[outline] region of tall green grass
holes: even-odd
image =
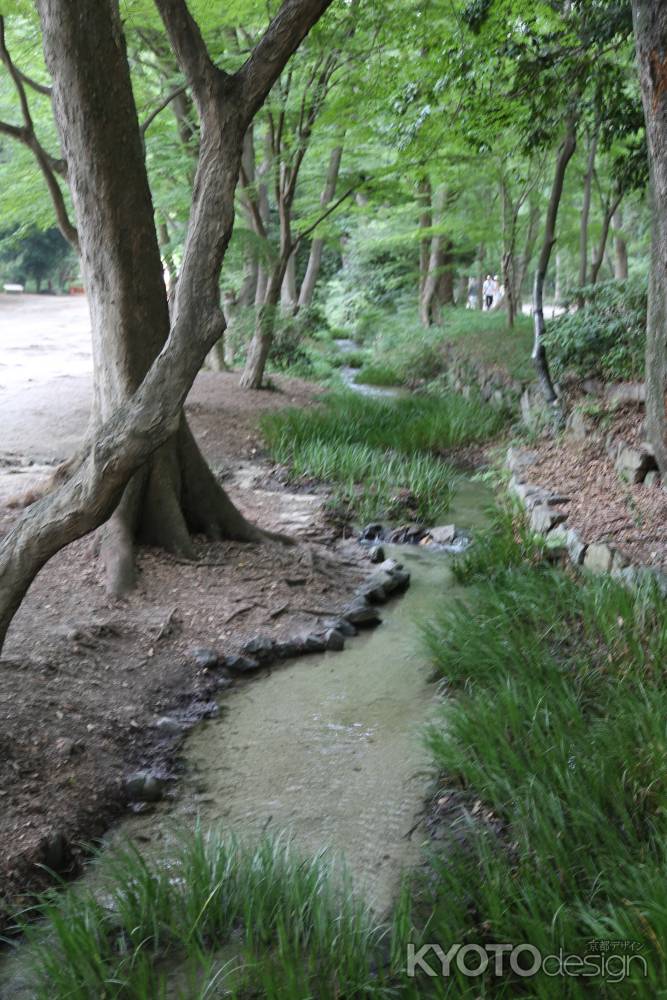
[[[101,862],[94,889],[80,886],[49,896],[40,908],[41,923],[27,927],[28,949],[35,972],[35,997],[42,1000],[100,1000],[104,997],[143,1000],[166,997],[195,1000],[216,996],[284,998],[360,996],[372,987],[374,996],[384,996],[378,977],[382,932],[364,905],[353,897],[348,880],[320,855],[311,861],[300,858],[284,838],[265,839],[253,848],[231,836],[196,831],[181,840],[168,857],[146,858],[130,847]]]
[[[453,394],[434,396],[413,396],[397,399],[375,399],[350,392],[329,395],[323,403],[308,410],[289,409],[267,414],[262,418],[261,427],[269,449],[276,460],[288,464],[295,476],[310,476],[336,484],[339,495],[360,517],[390,516],[402,506],[411,509],[412,516],[431,523],[448,510],[455,473],[439,457],[455,447],[492,437],[503,425],[506,417],[478,400],[467,400]]]
[[[486,823],[469,819],[464,849],[434,862],[438,881],[427,939],[447,943],[529,943],[545,953],[585,954],[590,939],[639,942],[648,967],[647,979],[635,962],[632,981],[611,987],[598,979],[553,978],[467,980],[464,976],[449,983],[454,995],[557,997],[614,996],[650,997],[666,995],[667,987],[667,624],[664,599],[650,582],[633,592],[612,579],[577,580],[543,563],[525,564],[517,556],[522,537],[507,546],[507,523],[499,524],[497,545],[487,545],[488,567],[484,574],[482,547],[463,575],[474,581],[462,598],[424,629],[425,641],[432,660],[452,694],[428,729],[427,742],[444,784],[461,789]]]

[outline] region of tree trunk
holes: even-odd
[[[80,459],[56,490],[32,504],[0,544],[0,648],[13,616],[38,571],[58,550],[107,521],[119,502],[136,509],[132,489],[148,494],[144,476],[160,489],[161,472],[169,473],[169,457],[179,462],[184,494],[179,505],[179,518],[187,506],[196,510],[200,528],[216,520],[231,537],[260,537],[217,487],[209,491],[211,476],[184,423],[181,407],[206,354],[225,328],[219,302],[219,275],[234,224],[234,194],[239,172],[243,135],[285,63],[331,0],[287,0],[243,67],[231,76],[213,65],[196,25],[184,4],[173,0],[155,0],[195,94],[202,126],[201,147],[184,256],[168,340],[169,317],[156,236],[150,197],[117,0],[37,0],[46,62],[53,80],[53,101],[81,236],[82,266],[89,290],[93,325],[111,331],[111,320],[128,324],[133,334],[138,329],[148,346],[131,345],[136,358],[149,354],[156,342],[164,344],[135,392],[127,399],[128,369],[119,371],[117,397],[123,400],[87,444]],[[100,409],[111,400],[113,386],[103,385],[97,401]],[[115,337],[111,346],[128,363],[122,344],[132,338]],[[145,462],[165,445],[162,456],[148,467]],[[171,475],[165,495],[177,500]],[[120,517],[115,524],[122,530],[130,518]]]
[[[432,225],[432,216],[431,207],[432,189],[430,179],[427,177],[420,180],[418,188],[418,199],[423,208],[419,217],[419,228],[423,231],[429,230]],[[428,274],[428,268],[430,256],[430,248],[431,240],[427,237],[420,239],[419,250],[419,294],[421,299]]]
[[[99,62],[76,69],[69,65],[54,97],[67,161],[72,163],[69,176],[77,217],[88,220],[85,233],[80,235],[82,265],[91,318],[94,367],[94,400],[90,434],[95,437],[100,427],[134,394],[165,343],[170,329],[169,311],[149,189],[120,27],[115,42],[105,33],[114,5],[107,5],[107,19],[89,10],[76,30],[77,55],[83,59],[90,44],[80,38],[83,27],[97,43]],[[125,592],[134,584],[134,544],[138,541],[156,545],[181,556],[194,556],[190,531],[201,532],[212,538],[224,537],[231,504],[207,467],[182,415],[177,434],[153,455],[133,479],[113,515],[101,531],[101,552],[108,589],[116,594]],[[54,77],[59,72],[53,50],[46,48]],[[82,163],[82,149],[90,149],[94,166]],[[62,6],[53,0],[43,0],[42,10]],[[77,119],[72,123],[70,106],[77,105]],[[98,86],[103,64],[106,88]],[[44,43],[59,33],[50,27]],[[248,525],[248,537],[256,537],[256,531]],[[244,519],[235,518],[237,530]]]
[[[283,312],[289,315],[294,315],[298,307],[297,302],[296,265],[295,253],[289,255],[281,289],[280,300]]]
[[[596,284],[598,279],[600,270],[604,261],[610,227],[613,216],[620,201],[620,195],[619,195],[605,205],[602,228],[598,245],[595,252],[591,267],[590,282],[593,286]]]
[[[287,263],[287,257],[284,253],[274,266],[268,280],[264,301],[257,310],[254,333],[248,349],[245,367],[240,380],[241,387],[249,389],[261,389],[266,365],[273,339],[277,309],[280,301],[280,294]]]
[[[427,327],[439,321],[440,316],[437,292],[444,265],[444,253],[443,249],[444,237],[440,232],[432,236],[430,250],[427,275],[423,285],[420,301],[420,319],[423,326]],[[433,226],[437,226],[442,223],[447,196],[446,189],[440,185],[433,198],[433,207],[432,216]]]
[[[309,258],[304,278],[300,290],[298,302],[298,308],[308,308],[312,303],[315,289],[319,275],[324,244],[324,240],[319,237],[314,237],[311,243]],[[334,148],[331,153],[325,184],[320,200],[321,207],[326,208],[335,196],[343,151],[343,145]]]
[[[580,225],[578,287],[582,288],[586,285],[588,270],[588,235],[593,178],[594,174],[598,137],[597,128],[591,137],[589,145],[586,172],[584,178],[584,186]],[[580,308],[584,305],[583,295],[577,294],[577,303]]]
[[[516,267],[515,253],[516,249],[516,231],[518,212],[518,208],[513,204],[509,187],[504,176],[501,182],[503,249],[502,269],[505,292],[505,307],[507,311],[508,328],[514,328],[516,307],[515,302]]]
[[[613,216],[614,240],[615,245],[614,274],[616,280],[621,281],[627,280],[628,276],[628,257],[627,244],[623,234],[623,210],[619,208]]]
[[[647,137],[651,186],[653,231],[649,287],[645,374],[646,388],[646,419],[647,435],[653,447],[662,476],[667,476],[667,417],[665,409],[665,387],[667,372],[667,7],[662,0],[633,0],[633,19]]]
[[[566,169],[576,149],[576,122],[572,116],[568,122],[566,134],[558,155],[546,219],[544,237],[534,279],[533,301],[534,343],[532,356],[541,390],[547,402],[553,405],[557,404],[557,397],[551,377],[544,342],[545,324],[543,306],[544,285],[551,253],[556,240],[556,224],[563,188]]]

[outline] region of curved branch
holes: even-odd
[[[330,6],[333,0],[284,0],[283,4],[247,60],[235,75],[241,85],[243,121],[247,123],[252,119],[278,78],[287,61],[314,25]]]
[[[152,123],[171,102],[187,90],[187,84],[183,84],[169,93],[165,99],[150,113],[140,127],[141,134],[144,135]]]

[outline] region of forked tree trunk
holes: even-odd
[[[610,195],[610,199],[605,204],[601,231],[599,241],[594,254],[591,266],[590,281],[592,285],[596,284],[599,276],[600,270],[604,261],[608,238],[612,219],[615,212],[621,199],[621,195],[617,194],[616,196]]]
[[[287,59],[327,7],[329,0],[287,0],[246,63],[233,77],[213,66],[195,23],[181,0],[157,0],[157,5],[194,91],[202,124],[201,146],[184,257],[168,339],[169,320],[155,229],[146,223],[152,212],[117,0],[38,0],[46,62],[52,75],[54,105],[80,230],[82,264],[90,295],[93,325],[113,332],[111,321],[122,323],[146,340],[145,348],[132,343],[132,364],[127,353],[130,338],[114,337],[111,344],[124,365],[117,379],[111,369],[98,388],[99,413],[114,397],[123,401],[87,444],[80,460],[57,489],[32,505],[3,539],[0,549],[0,649],[13,616],[39,569],[64,546],[105,522],[124,495],[128,507],[134,507],[133,488],[145,496],[168,480],[164,495],[178,502],[178,517],[191,506],[201,524],[217,522],[227,531],[237,523],[241,535],[256,534],[222,493],[210,486],[211,477],[183,421],[181,407],[205,356],[225,328],[219,304],[219,275],[234,223],[234,194],[239,172],[243,134]],[[134,358],[148,358],[158,343],[164,344],[135,393],[128,399],[128,379],[134,376]],[[177,461],[184,493],[179,499],[171,464]],[[186,498],[192,484],[203,484],[202,495]],[[136,476],[130,490],[126,489],[132,475],[145,468],[146,483]],[[146,466],[147,460],[165,445],[161,458]],[[126,530],[131,518],[117,520],[120,531]]]
[[[556,240],[556,224],[563,188],[566,169],[576,149],[576,122],[572,116],[568,122],[566,134],[558,155],[546,219],[543,241],[534,279],[533,302],[534,343],[532,357],[541,390],[547,402],[553,405],[557,404],[557,397],[551,377],[544,341],[545,324],[543,306],[544,287],[551,253]]]
[[[91,318],[94,366],[93,435],[135,392],[168,338],[170,320],[152,205],[121,33],[113,43],[106,32],[107,21],[91,12],[83,23],[97,46],[98,58],[94,64],[85,64],[86,43],[76,39],[79,68],[68,67],[65,81],[60,80],[55,90],[55,104],[65,155],[70,167],[69,177],[77,218],[89,220],[80,236],[82,264]],[[251,539],[258,534],[234,509],[207,466],[182,415],[178,434],[160,448],[134,477],[111,519],[101,531],[101,551],[108,590],[119,594],[134,584],[134,542],[154,544],[181,556],[194,557],[191,532],[200,532],[211,538],[224,537],[228,531]],[[52,26],[45,36],[47,58],[54,78],[59,72],[54,52],[47,42],[56,33]],[[81,150],[94,149],[94,166],[82,163]],[[100,71],[109,84],[99,87]],[[73,121],[70,108],[75,103],[78,111]]]
[[[649,288],[645,375],[646,387],[646,424],[648,437],[654,449],[657,462],[663,477],[667,476],[667,415],[665,409],[665,389],[667,373],[667,7],[662,0],[633,0],[633,18],[648,147],[652,203],[653,233]]]

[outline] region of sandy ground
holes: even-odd
[[[76,870],[79,842],[98,836],[126,807],[123,778],[138,766],[153,762],[168,767],[171,742],[155,725],[160,717],[178,710],[199,717],[211,710],[220,678],[200,664],[195,651],[203,647],[226,656],[258,632],[279,638],[311,632],[331,620],[365,573],[356,545],[323,546],[332,539],[322,511],[322,495],[292,494],[280,486],[262,452],[257,423],[259,413],[293,404],[309,406],[319,390],[298,380],[277,377],[278,392],[241,392],[237,373],[200,374],[186,404],[190,422],[211,465],[243,512],[260,526],[293,535],[296,546],[198,542],[200,564],[179,563],[159,551],[143,550],[139,557],[139,585],[126,601],[109,597],[103,589],[93,536],[79,540],[55,557],[37,577],[11,627],[0,663],[0,926],[3,906],[43,878],[42,863],[66,872]],[[91,395],[91,361],[84,299],[0,296],[0,539],[21,514],[21,507],[6,505],[74,451],[86,427]]]

